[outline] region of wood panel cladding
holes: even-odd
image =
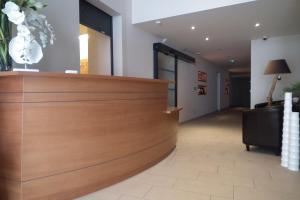
[[[127,178],[152,166],[168,155],[176,146],[179,109],[172,109],[167,113],[167,82],[147,79],[99,76],[91,75],[77,75],[46,73],[26,73],[6,72],[0,74],[0,196],[0,200],[29,200],[48,199],[59,200],[72,199],[93,192]]]

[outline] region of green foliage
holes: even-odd
[[[40,10],[44,8],[45,6],[46,8],[46,5],[39,1],[35,0],[9,0],[15,3],[21,7],[22,8],[30,8],[34,10]]]
[[[4,8],[6,2],[10,1],[15,3],[19,6],[20,6],[21,9],[28,8],[35,10],[40,10],[47,6],[47,5],[37,0],[0,0],[0,3],[1,9]]]
[[[8,68],[11,64],[11,59],[8,52],[8,46],[9,42],[11,39],[11,24],[8,20],[7,16],[1,11],[5,6],[5,2],[11,1],[17,4],[23,10],[28,9],[32,9],[36,11],[42,9],[47,6],[41,2],[37,0],[0,0],[0,71],[2,71],[11,70]]]
[[[291,86],[284,89],[284,92],[300,92],[300,82],[297,82],[291,85]]]
[[[10,69],[8,67],[10,66],[11,62],[8,51],[8,44],[11,38],[11,28],[10,24],[6,15],[0,11],[0,71],[5,71]],[[0,2],[1,8],[1,10],[4,6],[4,2],[7,2],[2,0]],[[3,4],[3,7],[2,6]]]

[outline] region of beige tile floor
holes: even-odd
[[[259,149],[255,149],[251,152],[246,152],[242,142],[241,119],[241,111],[236,109],[214,114],[183,124],[179,128],[179,135],[177,149],[166,159],[150,169],[127,180],[97,192],[78,199],[76,200],[300,200],[300,173],[292,173],[280,167],[280,158],[276,156],[271,152]]]

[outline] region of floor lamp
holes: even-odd
[[[280,81],[281,79],[280,73],[281,74],[291,73],[291,72],[287,64],[286,60],[282,59],[278,60],[272,60],[269,62],[264,74],[267,75],[275,75],[273,79],[272,85],[267,98],[268,104],[268,106],[272,106],[273,96],[274,91],[276,87],[277,81]]]

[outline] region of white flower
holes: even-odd
[[[21,25],[21,24],[17,26],[18,36],[25,36],[25,37],[30,35],[31,34],[29,28],[27,26],[23,25]]]
[[[25,19],[25,15],[23,11],[21,13],[20,8],[20,7],[14,3],[10,1],[9,1],[5,4],[5,8],[1,10],[3,11],[1,12],[5,13],[8,17],[9,21],[10,21],[18,25],[23,23]]]
[[[37,9],[39,10],[45,7],[45,4],[44,4],[40,2],[36,2],[34,5],[36,8]]]
[[[40,39],[42,43],[43,48],[46,48],[48,42],[48,38],[47,34],[46,34],[43,32],[39,32]]]
[[[26,37],[22,36],[17,36],[12,39],[9,44],[9,53],[15,62],[19,64],[33,64],[37,63],[42,59],[43,55],[42,49],[41,47],[36,40],[32,39],[31,39],[30,35]]]

